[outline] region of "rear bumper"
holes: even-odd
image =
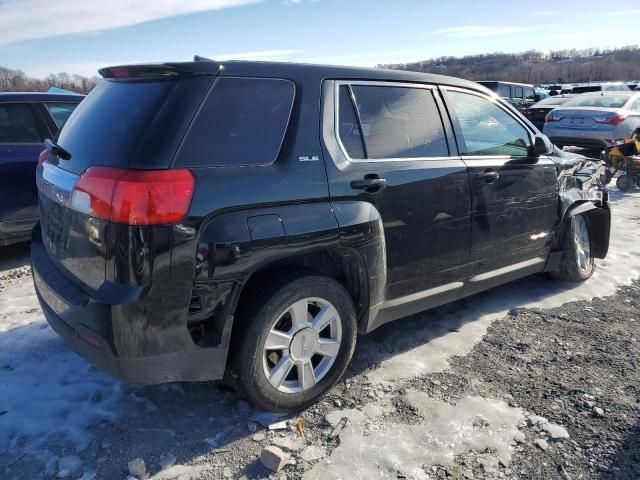
[[[4,246],[16,243],[25,242],[31,240],[31,231],[37,222],[37,219],[25,219],[27,220],[6,221],[0,222],[0,246]]]
[[[48,322],[73,350],[97,368],[108,373],[122,382],[136,384],[153,384],[177,381],[203,381],[221,379],[224,373],[227,355],[227,347],[202,348],[195,345],[189,350],[171,351],[162,354],[137,357],[125,357],[118,355],[113,346],[113,317],[112,306],[96,302],[64,277],[50,259],[43,246],[34,234],[32,245],[32,263],[34,286],[43,311]],[[152,318],[153,322],[163,322],[164,319]],[[164,347],[170,349],[172,344]]]

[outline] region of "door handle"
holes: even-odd
[[[493,170],[486,170],[486,171],[477,175],[478,178],[485,181],[487,183],[492,183],[496,181],[500,177],[499,173]]]
[[[376,177],[369,178],[365,177],[364,179],[355,180],[351,181],[350,186],[354,189],[364,190],[370,193],[376,192],[386,187],[387,183],[385,178],[380,178],[376,176]]]

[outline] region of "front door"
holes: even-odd
[[[370,202],[379,211],[383,224],[387,259],[386,300],[395,299],[438,286],[462,281],[466,276],[470,237],[470,198],[469,179],[466,166],[457,154],[451,127],[441,119],[444,111],[436,87],[425,85],[357,81],[327,83],[333,95],[326,96],[336,109],[334,138],[324,138],[331,199]]]
[[[526,265],[538,260],[543,264],[549,249],[550,234],[557,221],[558,203],[558,186],[556,166],[549,157],[533,157],[531,150],[533,134],[520,119],[497,99],[478,93],[460,89],[448,88],[444,90],[462,157],[467,165],[470,176],[472,195],[472,226],[469,276],[473,277],[517,264]]]

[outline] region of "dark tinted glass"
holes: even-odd
[[[530,138],[527,130],[509,114],[493,102],[479,96],[450,90],[449,95],[460,124],[466,149],[466,155],[479,156],[505,155],[512,156],[527,156],[530,144]]]
[[[59,129],[63,127],[66,122],[71,114],[78,105],[74,103],[44,103],[47,109]]]
[[[178,82],[174,81],[160,81],[154,82],[142,81],[128,82],[103,80],[93,90],[77,107],[60,132],[58,143],[72,155],[71,159],[60,163],[60,167],[78,174],[91,165],[116,166],[128,166],[136,161],[151,166],[157,159],[139,155],[135,152],[143,141],[145,133],[165,103],[171,92]],[[173,114],[177,115],[174,108]]]
[[[39,143],[43,141],[39,134],[37,122],[33,112],[29,105],[17,103],[12,103],[8,104],[0,104],[0,143]]]
[[[353,85],[353,89],[360,118],[368,158],[374,159],[436,157],[449,155],[445,134],[440,116],[431,90],[414,88],[398,87]]]
[[[220,78],[216,82],[187,136],[176,161],[178,166],[193,166],[260,165],[272,163],[276,158],[281,147],[288,123],[293,103],[295,90],[293,83],[287,80],[276,79],[228,78]]]
[[[339,93],[339,136],[344,147],[350,158],[357,159],[363,159],[364,155],[361,135],[359,130],[355,113],[349,91],[348,86],[341,86]]]

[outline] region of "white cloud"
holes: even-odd
[[[0,2],[0,45],[27,40],[70,34],[88,33],[133,25],[174,16],[221,9],[263,2],[263,0],[109,0],[5,0]]]
[[[533,28],[527,27],[505,26],[458,26],[454,27],[449,27],[429,32],[430,35],[442,36],[456,38],[470,38],[483,37],[498,36],[525,32],[533,30]]]

